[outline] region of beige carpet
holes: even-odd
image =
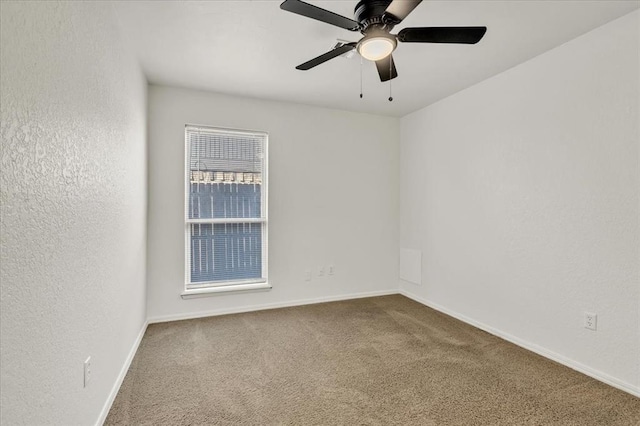
[[[640,399],[634,397],[421,305],[402,296],[381,297],[150,325],[107,419],[106,425],[233,425],[240,424],[357,425],[640,425]]]

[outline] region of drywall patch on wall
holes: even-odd
[[[95,424],[145,319],[146,195],[146,82],[135,60],[123,46],[109,4],[96,2],[2,2],[0,6],[1,26],[0,81],[1,105],[0,199],[1,219],[0,279],[1,299],[1,424]],[[92,360],[92,379],[83,390],[83,361],[90,355]]]
[[[400,249],[400,265],[399,267],[400,271],[399,275],[400,279],[411,283],[420,285],[422,282],[422,251],[411,249]]]
[[[401,247],[421,247],[424,254],[423,287],[413,287],[401,282],[400,289],[458,314],[553,353],[616,381],[622,387],[638,390],[640,369],[640,284],[640,193],[639,138],[640,12],[636,11],[514,68],[402,119],[401,124]],[[598,331],[583,328],[584,312],[598,313]]]

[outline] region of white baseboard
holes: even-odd
[[[415,295],[405,290],[401,289],[399,293],[415,301],[466,323],[542,356],[559,363],[604,383],[626,392],[640,398],[640,388],[585,365],[533,343],[521,339],[497,329],[486,325],[435,303]]]
[[[190,319],[240,313],[265,310],[306,305],[313,304],[346,300],[371,297],[390,295],[399,293],[397,289],[387,290],[366,292],[324,297],[309,299],[305,299],[282,302],[267,304],[253,305],[240,307],[219,309],[208,311],[204,311],[152,317],[148,319],[148,324]]]
[[[118,393],[140,344],[149,323],[147,320],[143,325],[128,355],[114,384],[107,400],[104,405],[96,424],[96,426],[102,426],[105,421],[107,416]]]

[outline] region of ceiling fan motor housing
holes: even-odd
[[[373,30],[388,32],[392,29],[395,24],[392,20],[386,19],[385,12],[392,0],[360,0],[357,4],[354,10],[354,15],[356,20],[360,25],[360,30],[364,35]]]

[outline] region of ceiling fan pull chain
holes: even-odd
[[[362,72],[363,64],[363,60],[362,56],[360,56],[361,60],[360,67],[360,97],[362,100],[363,96],[363,70]]]
[[[391,102],[393,101],[392,92],[392,82],[393,78],[392,77],[389,81],[389,99],[388,97],[389,102]],[[392,59],[389,61],[390,65],[390,70],[389,75],[392,76],[393,59],[392,61]]]

